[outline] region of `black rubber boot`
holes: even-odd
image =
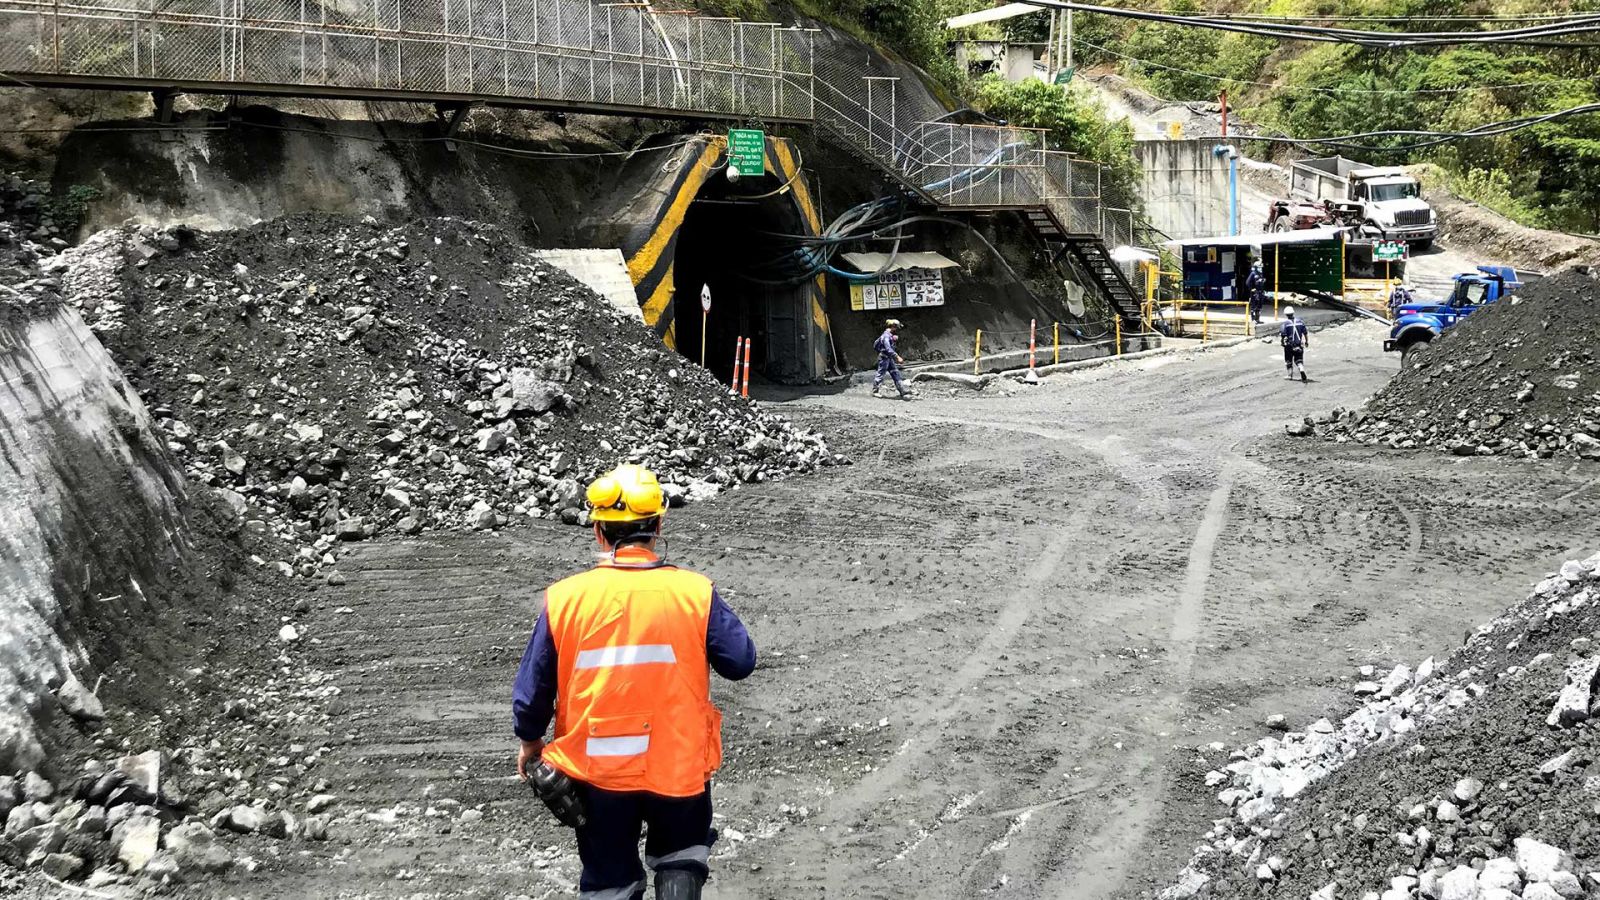
[[[655,880],[656,900],[700,900],[704,877],[696,872],[678,869],[657,871]]]

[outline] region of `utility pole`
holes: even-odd
[[[1074,27],[1073,10],[1069,8],[1064,11],[1065,19],[1065,67],[1069,69],[1073,68],[1073,33]]]
[[[1057,35],[1058,11],[1051,10],[1050,15],[1047,41],[1045,54],[1047,83],[1053,82],[1056,69],[1058,64],[1057,51]]]

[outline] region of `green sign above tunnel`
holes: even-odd
[[[760,177],[765,171],[765,136],[763,131],[755,129],[730,129],[728,135],[728,163],[730,174],[741,177]]]

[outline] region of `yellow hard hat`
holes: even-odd
[[[640,521],[661,516],[665,507],[664,494],[656,475],[644,467],[632,464],[624,464],[594,480],[587,488],[586,499],[594,522],[621,522]]]

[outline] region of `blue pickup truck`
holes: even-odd
[[[1384,351],[1401,351],[1404,366],[1418,349],[1426,347],[1432,339],[1481,307],[1507,296],[1523,285],[1513,267],[1481,265],[1475,272],[1454,275],[1454,288],[1449,298],[1442,301],[1416,301],[1405,303],[1395,310],[1390,336],[1384,343]]]

